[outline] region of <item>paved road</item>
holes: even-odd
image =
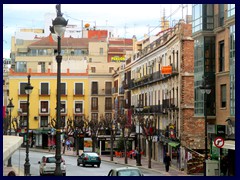
[[[110,162],[108,162],[102,161],[101,166],[100,168],[89,166],[84,167],[80,166],[77,166],[77,162],[76,157],[70,156],[63,156],[64,160],[65,159],[67,171],[67,176],[107,176],[108,173],[111,168],[122,167],[126,165],[117,164]],[[41,152],[36,152],[30,151],[29,155],[31,167],[30,172],[32,176],[39,176],[39,166],[38,162],[45,153]],[[18,171],[24,171],[24,167],[25,159],[26,154],[24,150],[19,150],[14,153],[12,157],[12,164],[17,167]],[[160,173],[147,170],[143,169],[142,171],[145,177],[146,176],[162,176],[162,174]]]

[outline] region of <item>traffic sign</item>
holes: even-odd
[[[216,137],[214,140],[214,145],[219,148],[222,148],[224,145],[224,139],[221,137]]]

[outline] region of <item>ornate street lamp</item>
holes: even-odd
[[[30,172],[29,154],[29,103],[30,105],[29,100],[29,96],[31,93],[33,89],[33,85],[32,87],[30,83],[30,77],[32,76],[28,75],[28,83],[25,87],[25,92],[27,95],[27,126],[26,141],[26,155],[24,167],[24,174],[25,176],[29,176],[31,175]]]
[[[62,16],[61,9],[61,5],[59,4],[56,5],[57,17],[52,22],[53,27],[50,27],[51,32],[56,34],[58,36],[58,40],[57,53],[58,53],[56,57],[57,65],[57,113],[56,132],[56,151],[55,155],[56,161],[56,168],[54,174],[56,176],[62,176],[61,168],[60,164],[61,166],[61,64],[62,60],[61,51],[61,38],[64,33],[65,32],[68,21],[65,20]]]
[[[138,119],[138,142],[139,154],[141,151],[140,136],[140,121],[138,116],[137,115]],[[137,166],[141,166],[141,155],[138,155],[136,163]],[[143,111],[143,108],[141,104],[139,103],[138,107],[136,109],[138,113]]]
[[[206,176],[207,169],[206,168],[206,162],[208,158],[208,146],[207,142],[208,144],[207,137],[208,139],[207,134],[207,107],[206,105],[207,95],[211,93],[211,89],[209,84],[207,82],[207,78],[209,77],[203,76],[202,85],[200,87],[200,92],[203,93],[204,97],[204,110],[205,126],[205,154],[204,169],[204,176]]]
[[[12,122],[11,117],[11,113],[14,107],[14,105],[12,103],[13,98],[12,98],[10,99],[9,100],[9,104],[7,105],[7,109],[9,113],[10,111],[9,121],[8,121],[10,126],[9,133],[10,137],[11,135],[11,130],[12,132],[11,127]],[[11,156],[8,160],[8,163],[7,167],[12,167],[11,158]]]

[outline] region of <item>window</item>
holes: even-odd
[[[228,4],[228,17],[230,17],[234,15],[235,15],[235,4]]]
[[[66,95],[66,83],[61,83],[61,95]]]
[[[65,116],[61,116],[61,128],[64,128],[66,125],[66,117]]]
[[[38,62],[38,64],[40,67],[40,72],[43,73],[45,72],[45,62]]]
[[[96,73],[96,67],[91,67],[91,71],[92,73]]]
[[[23,114],[20,115],[19,124],[20,128],[27,127],[27,122],[28,118],[27,115],[21,115]]]
[[[221,72],[225,70],[225,66],[224,53],[224,41],[220,41],[222,42],[219,42],[219,72]]]
[[[40,104],[40,113],[49,113],[49,109],[48,106],[49,108],[48,102],[49,101],[41,101]]]
[[[66,113],[66,102],[65,101],[61,101],[61,105],[60,110],[61,108],[61,113]]]
[[[103,48],[100,48],[100,55],[103,55]]]
[[[25,88],[27,84],[28,83],[20,83],[20,90],[19,94],[21,95],[25,95],[26,93],[25,92]]]
[[[40,91],[41,95],[49,95],[49,83],[41,83],[41,91],[40,89],[41,93]]]
[[[105,117],[108,119],[111,119],[112,117],[112,113],[105,113]]]
[[[98,94],[98,82],[92,82],[92,94]]]
[[[114,69],[114,67],[109,67],[109,73],[113,73]]]
[[[48,116],[40,116],[40,127],[48,127]]]
[[[111,95],[112,93],[112,82],[106,82],[105,85],[105,94],[107,95]]]
[[[83,83],[75,83],[75,95],[83,95]]]
[[[83,113],[83,102],[81,101],[76,101],[75,104],[75,113]]]
[[[222,85],[221,86],[221,108],[225,108],[226,106],[226,84]]]
[[[91,110],[98,110],[98,98],[96,97],[92,97],[91,102]]]
[[[105,110],[112,110],[112,98],[105,98]]]
[[[92,113],[91,115],[91,119],[94,120],[98,120],[98,113]]]
[[[27,102],[25,101],[20,101],[20,108],[22,113],[27,113]]]
[[[224,25],[224,4],[219,4],[219,25],[222,26]]]

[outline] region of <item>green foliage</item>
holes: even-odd
[[[117,151],[124,151],[124,139],[122,136],[117,142]],[[131,142],[129,141],[126,142],[127,147],[127,151],[128,151],[132,149],[131,146]]]

